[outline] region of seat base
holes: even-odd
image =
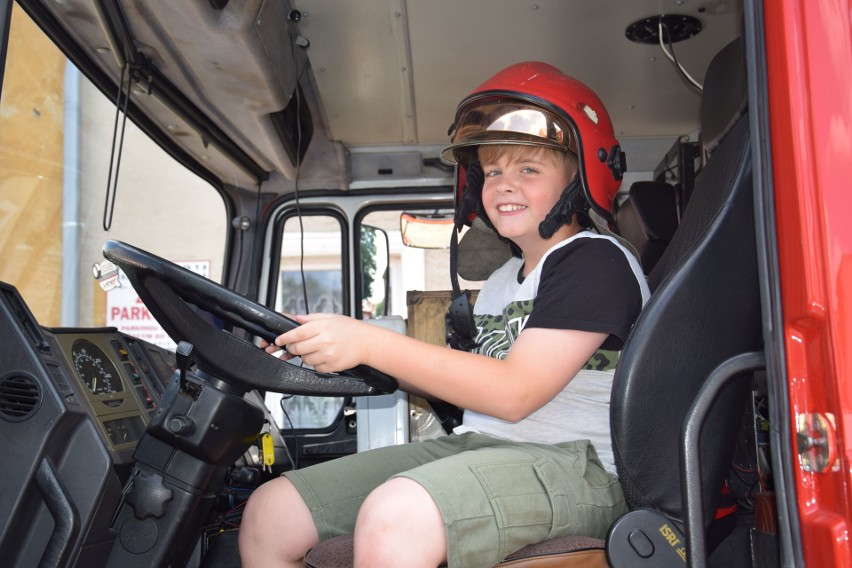
[[[604,548],[606,543],[602,540],[579,536],[565,536],[530,545],[508,556],[504,561],[499,563],[495,568],[608,568]],[[305,558],[305,568],[353,568],[353,536],[343,535],[322,542],[310,551]]]
[[[527,546],[507,557],[504,561],[497,564],[496,568],[607,568],[608,564],[605,556],[605,541],[588,537],[571,535],[548,540]]]

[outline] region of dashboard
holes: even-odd
[[[120,333],[111,328],[100,330],[49,329],[45,332],[52,335],[72,372],[73,378],[80,396],[84,398],[104,437],[104,441],[116,454],[133,448],[143,434],[148,423],[155,412],[167,384],[174,372],[173,354],[156,346]]]
[[[60,545],[74,551],[74,566],[104,566],[114,554],[139,566],[166,565],[192,549],[225,480],[227,470],[239,462],[242,472],[244,483],[255,483],[259,476],[260,456],[253,442],[264,428],[270,432],[274,448],[284,448],[283,440],[257,391],[236,395],[190,373],[182,390],[178,388],[175,353],[110,328],[47,328],[40,326],[15,287],[0,281],[0,503],[0,556],[6,566],[35,566],[55,554]]]
[[[27,413],[4,414],[6,408],[17,408],[18,391],[32,392],[33,412],[53,399],[58,404],[56,419],[63,414],[86,415],[86,422],[93,424],[115,465],[131,463],[133,451],[157,409],[168,384],[174,379],[176,366],[173,353],[158,346],[121,333],[114,328],[46,328],[39,326],[21,297],[13,287],[0,283],[0,336],[3,340],[0,350],[0,419],[25,421]]]

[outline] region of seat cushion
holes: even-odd
[[[352,568],[354,560],[353,547],[354,540],[352,535],[342,535],[324,541],[320,543],[306,554],[304,564],[306,568]]]
[[[603,540],[579,536],[565,536],[530,545],[510,555],[502,562],[496,568],[607,568],[604,549],[605,544]],[[351,568],[353,564],[353,536],[343,535],[324,541],[307,553],[304,565],[308,568]]]
[[[498,564],[496,568],[608,568],[605,556],[605,541],[583,536],[566,536],[548,540],[527,546],[509,556],[502,562]]]

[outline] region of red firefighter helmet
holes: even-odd
[[[590,207],[607,221],[611,221],[612,204],[625,170],[625,157],[615,136],[609,116],[599,97],[587,86],[550,65],[539,62],[523,62],[505,68],[479,86],[459,104],[454,122],[450,129],[453,143],[442,152],[444,159],[457,163],[456,188],[457,222],[470,223],[477,211],[460,211],[458,207],[466,201],[463,194],[468,167],[476,155],[475,149],[482,145],[497,144],[533,145],[573,152],[578,158],[578,176],[586,208],[585,215]]]

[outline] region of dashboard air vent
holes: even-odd
[[[28,376],[19,374],[13,374],[0,378],[0,418],[12,421],[22,421],[28,419],[36,410],[41,398],[41,393],[39,385],[34,379]]]

